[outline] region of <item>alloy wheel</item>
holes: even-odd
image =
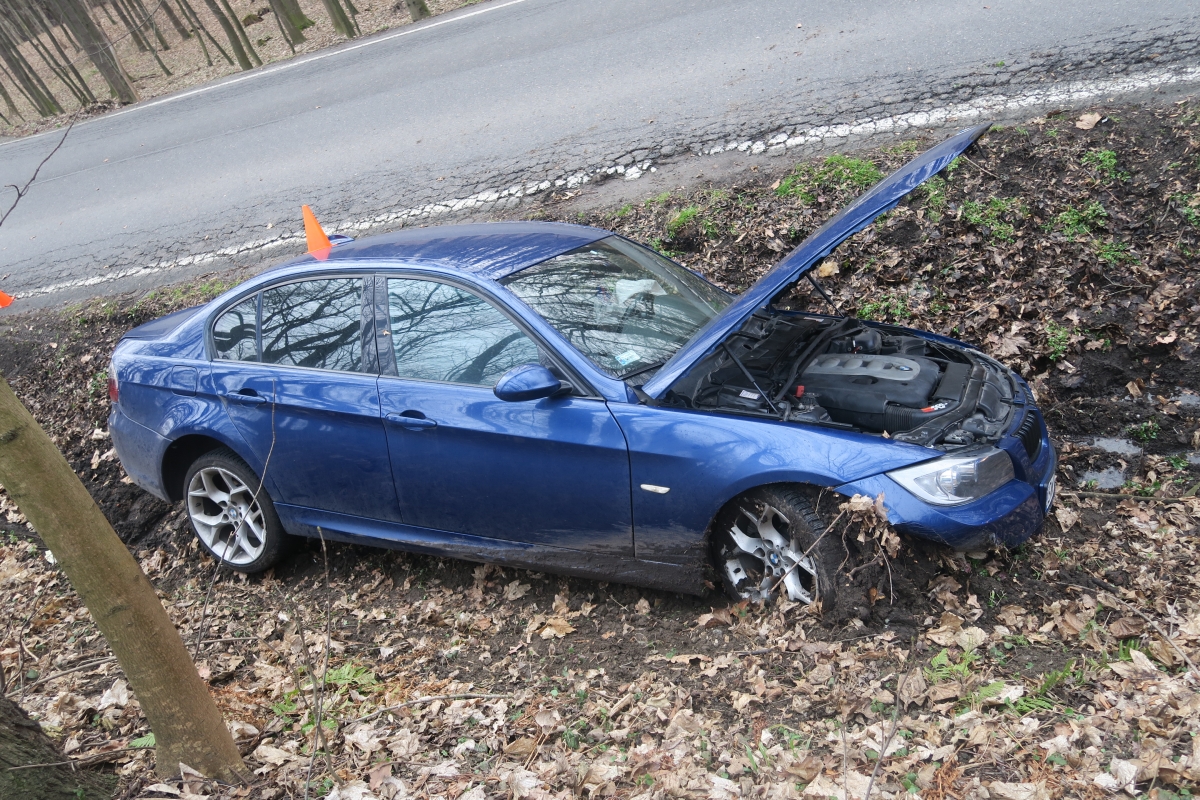
[[[212,553],[230,565],[239,566],[253,562],[262,555],[266,542],[265,524],[262,509],[255,495],[255,491],[231,471],[217,466],[209,466],[196,471],[189,484],[187,494],[188,513],[197,534]]]
[[[769,600],[781,586],[790,600],[810,605],[818,594],[816,565],[812,559],[794,546],[791,536],[787,533],[790,522],[778,509],[764,503],[760,513],[755,516],[750,509],[742,508],[739,517],[728,532],[729,544],[725,547],[723,568],[729,583],[742,598],[761,602]]]

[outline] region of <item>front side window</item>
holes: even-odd
[[[502,313],[480,297],[452,285],[428,280],[392,278],[387,281],[390,331],[398,377],[435,381],[493,386],[504,373],[516,366],[540,361],[536,344]]]
[[[244,361],[258,361],[257,334],[257,304],[258,296],[254,295],[224,312],[217,320],[213,327],[212,336],[217,359]]]
[[[261,360],[265,363],[344,371],[360,371],[362,351],[361,335],[363,281],[361,277],[302,281],[264,290],[262,294]]]
[[[612,375],[622,378],[646,371],[665,362],[704,325],[730,303],[730,297],[696,275],[650,251],[614,235],[518,272],[502,281],[510,291],[527,303],[593,362]]]

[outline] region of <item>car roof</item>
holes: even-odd
[[[580,225],[544,222],[495,222],[407,228],[335,246],[323,263],[328,267],[343,261],[377,260],[381,261],[435,263],[448,268],[496,280],[556,256],[613,235],[610,231]],[[274,269],[311,264],[318,260],[307,255],[280,265]]]

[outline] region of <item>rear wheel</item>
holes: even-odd
[[[766,487],[749,493],[731,504],[719,517],[713,544],[715,566],[727,594],[733,599],[765,602],[782,595],[795,602],[810,604],[820,600],[824,609],[831,609],[835,596],[836,540],[822,536],[826,528],[807,497],[795,487]]]
[[[283,530],[271,499],[250,467],[229,448],[221,448],[200,456],[189,469],[185,478],[185,501],[189,519],[202,547],[222,564],[240,572],[251,573],[262,571],[276,563],[284,552],[289,538]]]

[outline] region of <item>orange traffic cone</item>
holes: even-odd
[[[0,291],[0,308],[4,308],[7,307],[13,303],[14,299],[12,296]]]
[[[311,209],[308,205],[303,205],[302,210],[308,249],[309,253],[319,260],[327,260],[332,247],[330,240],[323,230]]]

